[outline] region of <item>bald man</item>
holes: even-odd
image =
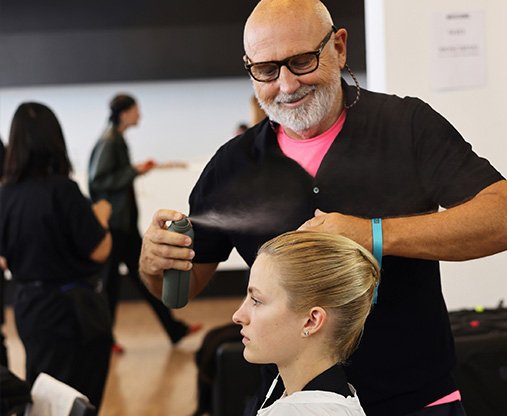
[[[143,279],[152,292],[160,296],[163,269],[192,270],[191,291],[194,296],[209,282],[219,262],[226,260],[234,246],[249,265],[253,263],[258,247],[268,239],[285,231],[299,228],[345,235],[384,257],[377,302],[367,322],[361,343],[345,368],[349,381],[355,386],[367,416],[410,416],[464,415],[459,392],[450,372],[455,362],[453,341],[441,288],[438,260],[460,261],[490,255],[507,249],[507,182],[485,159],[478,157],[459,133],[440,115],[419,99],[384,95],[347,85],[340,74],[347,69],[347,31],[334,27],[330,14],[321,2],[314,0],[261,0],[248,18],[244,33],[244,65],[251,78],[256,97],[268,118],[222,146],[205,168],[190,197],[190,214],[195,226],[194,250],[184,247],[190,244],[189,238],[165,230],[165,222],[181,218],[181,213],[166,209],[158,211],[145,235],[140,263]],[[269,313],[269,300],[257,306],[260,313]]]

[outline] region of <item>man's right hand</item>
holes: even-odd
[[[192,269],[192,263],[191,261],[195,254],[193,250],[188,247],[192,243],[191,238],[183,234],[167,230],[167,222],[180,220],[185,216],[181,213],[173,210],[167,210],[163,209],[156,212],[148,229],[144,235],[140,259],[140,274],[141,278],[148,289],[154,296],[161,298],[163,281],[163,271],[167,269],[188,270]]]

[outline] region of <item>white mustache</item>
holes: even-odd
[[[304,85],[294,93],[291,94],[282,92],[279,93],[276,98],[276,103],[278,104],[289,103],[294,102],[299,100],[311,92],[316,90],[316,86],[312,85],[311,86],[307,85]]]

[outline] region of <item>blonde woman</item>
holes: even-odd
[[[281,235],[265,243],[260,249],[251,271],[247,297],[233,316],[233,321],[242,326],[244,357],[249,362],[263,364],[274,363],[278,368],[278,373],[257,415],[261,416],[304,415],[344,415],[357,416],[365,414],[354,389],[347,381],[342,366],[354,350],[360,340],[366,318],[371,308],[374,289],[378,281],[379,267],[372,254],[358,244],[345,237],[313,232],[293,231]],[[275,402],[269,405],[272,393],[283,384],[285,389]]]

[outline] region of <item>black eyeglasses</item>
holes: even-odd
[[[294,75],[302,75],[310,73],[314,71],[318,68],[320,55],[331,37],[331,35],[337,31],[337,28],[333,25],[331,30],[325,37],[320,44],[317,50],[292,56],[281,61],[267,61],[255,63],[251,63],[249,58],[245,54],[244,59],[244,66],[254,80],[261,82],[270,82],[278,79],[280,72],[282,66],[286,66]]]

